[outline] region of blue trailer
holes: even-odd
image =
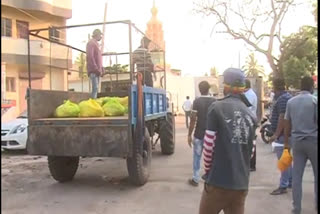
[[[55,118],[53,114],[55,108],[68,99],[76,103],[90,98],[90,94],[84,92],[64,91],[32,89],[31,81],[32,75],[30,57],[30,47],[28,44],[29,84],[29,88],[27,92],[28,110],[29,119],[27,150],[30,155],[43,155],[48,156],[48,164],[50,172],[53,178],[60,182],[64,182],[72,180],[77,170],[79,163],[79,157],[112,157],[125,158],[127,161],[127,166],[129,177],[133,184],[138,185],[142,185],[146,183],[149,177],[151,164],[153,137],[157,134],[160,140],[161,150],[163,154],[170,155],[174,153],[175,143],[175,129],[173,113],[169,111],[168,106],[165,87],[161,88],[156,88],[144,86],[141,74],[134,71],[134,66],[130,65],[130,78],[128,81],[128,87],[124,90],[101,91],[97,97],[112,96],[124,97],[128,96],[129,106],[129,110],[128,115],[115,117],[65,118]],[[131,28],[137,28],[129,21],[120,21],[116,22],[95,23],[85,25],[54,27],[58,29],[65,29],[75,27],[90,26],[106,24],[115,24],[119,23],[128,25],[130,46],[128,54],[131,60]],[[52,29],[49,28],[45,29],[37,29],[29,31],[29,36],[35,36],[51,42],[60,43],[43,37],[39,36],[39,32]]]

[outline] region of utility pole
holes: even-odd
[[[104,45],[105,33],[105,24],[103,24],[103,33],[102,31],[103,35],[101,43],[101,51],[102,53],[104,49]],[[105,3],[104,18],[103,22],[106,22],[107,10],[107,2]]]
[[[105,34],[105,25],[107,24],[103,24],[103,35],[101,43],[101,51],[103,54],[104,50],[104,46]],[[106,0],[104,14],[104,18],[103,22],[106,22],[107,10],[107,2]],[[101,92],[101,85],[102,77],[99,82],[99,84],[98,91]]]

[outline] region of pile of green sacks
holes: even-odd
[[[103,97],[96,99],[91,99],[82,101],[78,104],[74,103],[69,100],[65,100],[63,104],[57,107],[54,113],[55,117],[63,118],[70,117],[93,117],[116,116],[122,116],[128,113],[128,97]]]

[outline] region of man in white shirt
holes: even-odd
[[[246,85],[245,89],[245,93],[244,93],[247,99],[250,103],[253,106],[249,107],[249,108],[256,117],[257,115],[257,96],[251,87],[251,83],[249,79],[246,79],[245,81]],[[253,148],[252,155],[250,161],[250,171],[256,171],[256,140],[254,140],[253,143]]]
[[[188,95],[186,98],[186,100],[183,104],[182,107],[185,112],[186,122],[186,126],[188,129],[189,125],[189,119],[191,115],[192,105],[191,101],[190,100]]]

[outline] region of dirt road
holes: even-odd
[[[187,180],[191,175],[192,151],[186,144],[187,130],[183,124],[184,118],[178,116],[176,124],[176,153],[171,156],[162,156],[158,145],[153,155],[151,176],[148,183],[141,187],[135,187],[129,184],[128,180],[125,160],[108,158],[87,158],[81,159],[79,168],[73,182],[61,184],[52,179],[48,170],[46,157],[11,154],[2,154],[2,181],[1,185],[2,203],[2,212],[6,214],[71,214],[123,214],[127,213],[144,214],[196,214],[203,186],[192,187],[187,184]],[[291,205],[291,192],[285,195],[275,196],[268,195],[278,184],[279,174],[276,168],[275,154],[271,152],[270,146],[258,141],[257,171],[252,173],[251,177],[249,194],[246,203],[246,214],[280,214],[290,213]],[[308,165],[304,177],[303,214],[311,214],[316,213],[313,208],[313,177],[311,167]]]

